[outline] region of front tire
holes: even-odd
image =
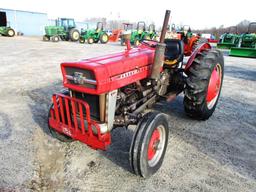
[[[59,42],[60,41],[60,37],[56,35],[56,36],[51,37],[52,42]]]
[[[94,39],[91,37],[90,36],[87,40],[88,45],[89,44],[93,44],[94,43]]]
[[[191,117],[196,119],[205,120],[209,118],[215,110],[221,91],[224,73],[224,59],[222,53],[218,50],[209,50],[211,51],[206,51],[197,55],[187,72],[188,77],[186,80],[186,84],[184,102],[184,107],[187,114]]]
[[[50,41],[50,40],[49,36],[45,35],[43,37],[43,41]]]
[[[168,126],[168,122],[164,114],[157,112],[150,112],[143,116],[141,121],[138,125],[133,137],[130,149],[130,158],[129,156],[131,166],[136,175],[139,175],[145,178],[147,178],[154,174],[161,167],[165,154],[168,141],[168,132],[169,134]]]

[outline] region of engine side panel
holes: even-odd
[[[143,48],[132,49],[132,50],[101,57],[98,57],[77,62],[63,63],[62,62],[61,66],[63,77],[63,86],[74,90],[91,94],[100,94],[108,92],[119,88],[137,81],[145,78],[149,76],[151,72],[151,67],[153,63],[155,50],[151,48],[141,47]],[[86,77],[87,71],[94,73],[93,79],[89,79]],[[82,85],[83,80],[90,83],[94,83],[95,86],[86,86]],[[73,75],[67,72],[67,68],[74,68],[74,73]],[[75,75],[79,72],[79,77]],[[84,70],[84,74],[80,73]]]

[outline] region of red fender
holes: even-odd
[[[188,61],[185,67],[185,71],[187,71],[193,62],[197,54],[205,50],[211,49],[211,45],[208,43],[204,43],[202,44],[195,49],[192,54],[188,60]]]

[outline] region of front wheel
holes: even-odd
[[[145,178],[147,178],[154,174],[161,167],[164,157],[168,141],[168,132],[169,134],[168,126],[168,122],[164,114],[157,112],[149,112],[143,117],[136,130],[133,137],[130,149],[130,163],[132,168],[136,175],[139,175]]]
[[[198,119],[205,120],[209,118],[215,110],[221,91],[224,73],[224,59],[222,53],[218,50],[212,50],[206,51],[201,53],[197,55],[187,73],[188,77],[186,80],[186,84],[184,102],[184,107],[187,114],[191,117]]]
[[[94,43],[94,39],[91,37],[90,36],[87,40],[88,45],[89,44],[93,44]]]

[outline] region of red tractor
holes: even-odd
[[[53,103],[49,111],[49,128],[52,135],[59,140],[66,142],[75,140],[79,140],[94,149],[106,150],[111,143],[111,131],[113,128],[124,127],[131,125],[137,125],[133,137],[130,148],[130,160],[131,166],[135,173],[143,177],[148,177],[155,173],[161,166],[167,148],[169,130],[166,115],[152,109],[152,105],[157,102],[161,97],[171,101],[177,95],[184,92],[184,104],[185,112],[191,117],[196,119],[205,120],[209,118],[215,110],[220,94],[224,72],[224,61],[223,56],[220,51],[212,49],[208,43],[201,44],[194,51],[186,63],[183,62],[184,53],[184,49],[183,41],[176,39],[164,40],[166,30],[170,15],[170,11],[167,9],[159,43],[149,40],[142,42],[142,45],[136,48],[129,47],[129,35],[126,36],[127,48],[124,52],[88,59],[76,62],[66,62],[61,64],[61,68],[63,77],[63,85],[67,90],[53,95],[52,98]]]

